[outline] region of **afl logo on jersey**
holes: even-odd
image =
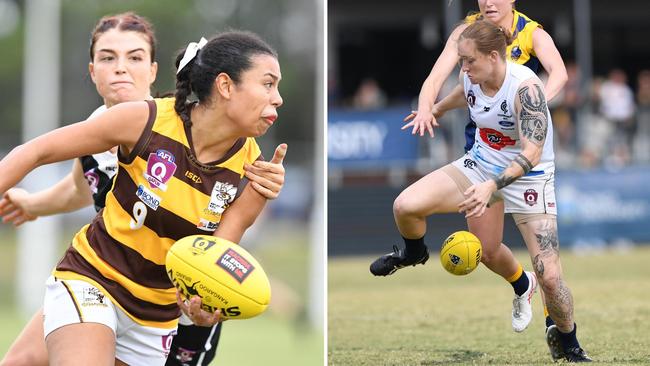
[[[168,190],[167,189],[166,183],[171,179],[178,165],[174,164],[175,158],[171,153],[163,149],[159,149],[154,153],[150,153],[147,162],[147,167],[144,176],[147,180],[151,188],[158,188],[164,191]]]
[[[522,53],[521,49],[517,46],[514,46],[511,51],[511,58],[513,61],[517,61],[521,55]]]
[[[467,103],[471,106],[469,107],[474,107],[476,101],[476,97],[472,90],[469,90],[467,94]]]

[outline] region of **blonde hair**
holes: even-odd
[[[509,31],[484,20],[478,20],[470,25],[459,35],[459,41],[462,39],[470,39],[474,41],[478,51],[484,54],[488,54],[492,51],[497,51],[504,61],[506,58],[506,48],[513,40],[513,38]]]

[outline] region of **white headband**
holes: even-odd
[[[203,36],[198,43],[194,42],[189,43],[181,60],[178,67],[177,74],[192,60],[195,58],[199,50],[203,48],[208,42]]]

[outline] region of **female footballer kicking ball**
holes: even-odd
[[[442,85],[459,61],[457,46],[459,36],[469,24],[481,19],[510,30],[514,40],[506,47],[506,56],[509,61],[526,66],[535,72],[540,72],[540,63],[549,75],[544,90],[548,100],[554,99],[566,82],[567,74],[563,61],[549,34],[536,22],[514,9],[514,0],[479,0],[478,5],[480,12],[470,16],[450,34],[445,47],[422,86],[418,102],[418,109],[404,119],[409,122],[402,129],[412,127],[412,133],[422,136],[427,132],[433,137],[433,128],[437,126],[437,121],[433,118],[432,109]],[[484,249],[482,261],[489,269],[506,279],[512,286],[515,293],[513,302],[512,321],[513,330],[520,332],[526,329],[532,319],[531,293],[535,292],[533,273],[525,272],[508,247],[502,243],[503,235],[502,230],[494,230],[495,227],[503,227],[503,215],[494,215],[495,221],[467,219],[468,229],[480,239]],[[405,242],[405,249],[391,254],[393,259],[383,261],[387,269],[379,268],[376,274],[383,275],[388,271],[394,271],[404,266],[422,263],[428,259],[428,253],[423,237],[410,237],[402,235]],[[466,140],[465,151],[469,151],[474,144],[476,127],[475,122],[470,119],[465,129]],[[557,331],[546,307],[544,307],[547,329],[547,337],[554,337]],[[561,358],[561,350],[554,348],[549,343],[549,348],[554,359]],[[486,210],[503,211],[502,202],[496,202]],[[508,115],[507,109],[503,114]]]
[[[169,246],[177,239],[216,228],[222,220],[225,233],[243,232],[261,211],[266,199],[243,181],[245,165],[254,163],[261,155],[253,137],[263,135],[277,117],[277,109],[283,103],[277,88],[281,75],[275,52],[255,35],[243,31],[219,34],[202,47],[189,47],[177,60],[178,71],[176,97],[145,102],[122,103],[89,120],[62,128],[37,138],[13,150],[0,164],[0,192],[4,192],[31,170],[39,165],[104,151],[118,145],[119,168],[112,190],[106,195],[106,206],[91,224],[83,227],[48,281],[44,309],[47,354],[50,365],[101,364],[164,365],[181,307],[196,325],[211,326],[219,321],[218,313],[210,314],[200,310],[200,299],[192,298],[189,305],[176,302],[176,292],[164,272],[164,257]],[[159,175],[151,169],[154,164],[163,164],[169,174]],[[198,103],[186,103],[187,95],[196,94]],[[201,179],[187,181],[187,171]]]
[[[591,360],[580,346],[576,336],[576,327],[573,317],[573,297],[563,280],[559,256],[554,188],[554,162],[552,126],[541,81],[528,67],[506,61],[506,46],[512,41],[509,32],[487,21],[478,21],[466,27],[458,38],[458,52],[462,65],[461,84],[433,108],[433,115],[439,117],[448,110],[467,105],[472,119],[478,127],[473,147],[463,157],[429,174],[410,186],[396,199],[394,207],[398,228],[405,237],[423,237],[426,229],[425,218],[431,214],[459,211],[476,220],[495,220],[494,215],[512,214],[525,242],[532,260],[536,275],[546,295],[546,305],[559,331],[558,341],[565,359],[570,362],[587,362]],[[487,204],[503,201],[502,211],[486,210]],[[503,109],[509,111],[510,117],[504,117]]]

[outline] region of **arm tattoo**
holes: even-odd
[[[495,180],[495,182],[498,190],[510,184],[515,181],[517,177],[507,175],[504,170]]]
[[[521,106],[521,110],[519,114],[520,125],[520,129],[523,136],[532,141],[536,145],[541,146],[544,144],[548,129],[548,110],[545,98],[542,90],[538,84],[534,84],[535,91],[531,90],[529,86],[525,86],[520,89],[518,93]]]
[[[533,167],[532,163],[522,154],[521,153],[515,157],[514,162],[521,166],[523,170],[523,175],[526,175]]]

